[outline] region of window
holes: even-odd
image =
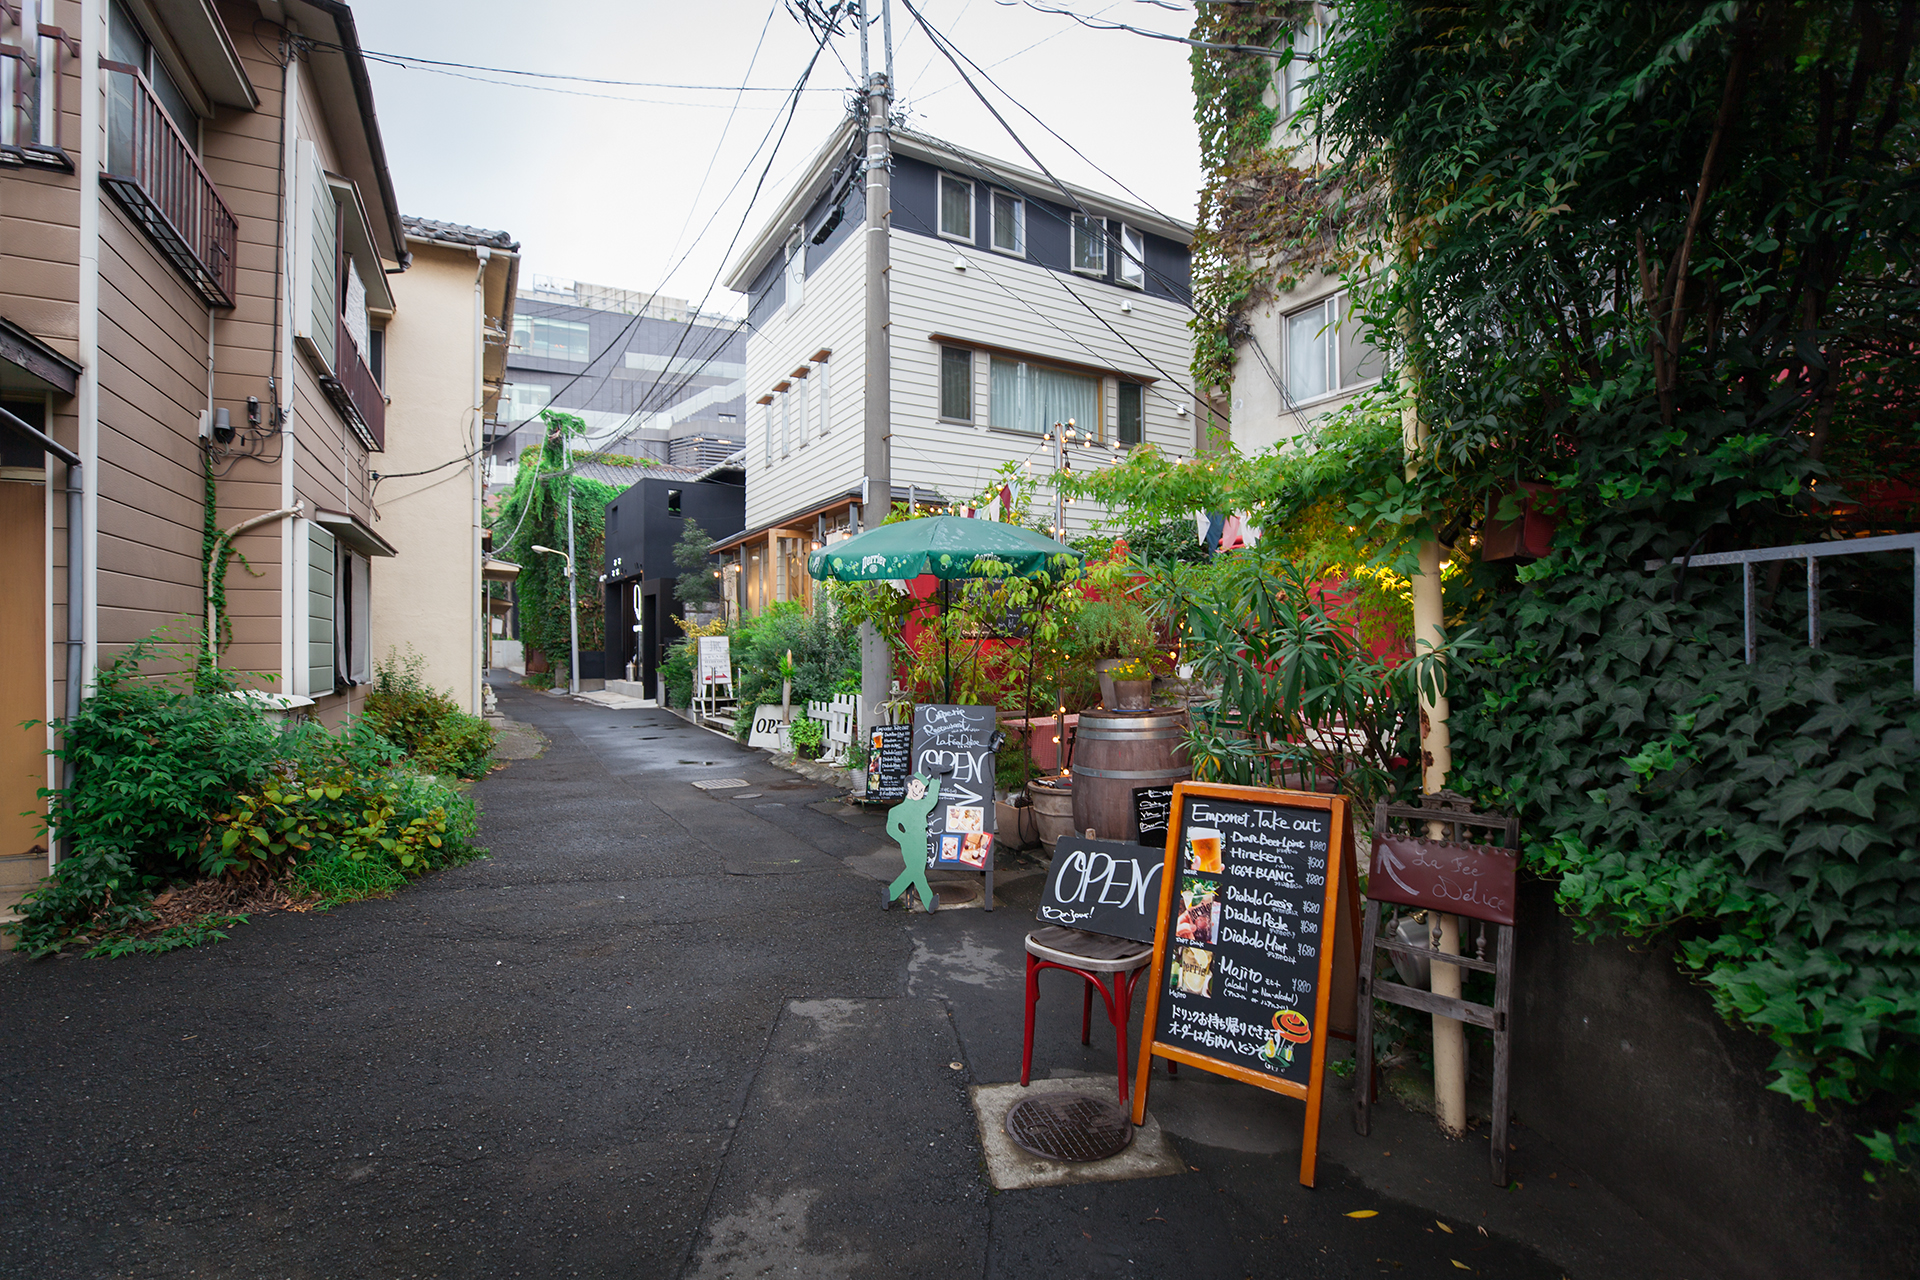
[[[1075,213],[1072,217],[1072,248],[1071,265],[1073,271],[1094,274],[1104,274],[1106,266],[1106,234],[1102,219]]]
[[[774,460],[774,439],[772,397],[768,396],[760,401],[763,412],[763,421],[766,465],[771,466]]]
[[[668,514],[678,517],[682,515],[682,489],[668,489],[666,507]]]
[[[335,665],[330,688],[370,684],[370,560],[339,545],[336,538],[333,656]]]
[[[1286,351],[1287,392],[1292,402],[1301,403],[1377,380],[1383,368],[1379,353],[1362,339],[1346,294],[1338,294],[1286,315],[1283,326]]]
[[[153,46],[140,27],[119,3],[110,6],[107,59],[134,66],[145,76],[155,96],[188,145],[195,151],[199,150],[199,120],[184,94],[156,55]],[[110,84],[109,155],[123,154],[115,149],[116,142],[125,150],[131,150],[133,113],[130,99],[124,111],[118,109],[118,95],[131,92],[131,87],[117,81]]]
[[[973,422],[973,353],[966,349],[942,347],[940,353],[939,417],[946,420]]]
[[[1142,440],[1143,418],[1143,385],[1122,381],[1117,386],[1117,434],[1119,446],[1126,447],[1140,444]]]
[[[533,420],[551,402],[552,390],[548,384],[514,383],[505,388],[498,414],[500,420],[517,425]]]
[[[568,321],[552,317],[515,315],[511,346],[514,352],[533,358],[585,362],[589,359],[589,325],[585,322]]]
[[[60,122],[57,110],[59,62],[63,50],[77,58],[78,44],[59,32],[57,8],[53,0],[15,0],[9,5],[0,5],[0,146],[29,149],[24,156],[16,154],[14,158],[38,163],[61,164],[59,156],[33,154],[33,148],[54,149],[60,147]],[[17,26],[17,32],[8,32],[8,26]]]
[[[1116,276],[1120,283],[1143,289],[1145,284],[1145,246],[1143,233],[1123,224],[1120,229],[1119,243],[1120,255],[1116,267]]]
[[[785,280],[785,306],[789,309],[799,308],[803,300],[805,280],[805,259],[806,249],[804,229],[796,227],[786,247]]]
[[[1316,14],[1306,20],[1296,33],[1292,47],[1293,56],[1284,66],[1285,110],[1289,118],[1302,109],[1312,86],[1311,81],[1316,72],[1316,61],[1324,40],[1324,28]]]
[[[384,385],[385,369],[385,332],[383,327],[376,327],[369,330],[368,365],[377,383]]]
[[[797,380],[796,390],[798,401],[796,415],[798,430],[798,442],[801,449],[806,446],[809,436],[810,411],[811,407],[809,389],[810,380],[803,373]]]
[[[819,361],[817,368],[820,386],[819,407],[819,433],[823,437],[829,433],[831,426],[831,411],[829,369],[829,363],[825,357],[816,357]]]
[[[776,389],[779,398],[780,414],[780,454],[783,458],[789,455],[790,449],[791,419],[791,408],[789,396],[790,383],[782,382]]]
[[[995,250],[1020,255],[1025,254],[1024,200],[1010,194],[996,191],[992,195],[992,246]]]
[[[993,427],[1036,434],[1050,432],[1055,424],[1073,420],[1078,428],[1100,434],[1100,379],[1019,360],[994,356],[990,363],[990,422]]]
[[[938,175],[939,195],[939,235],[971,242],[974,238],[973,227],[973,186],[971,182],[953,177],[943,172]]]

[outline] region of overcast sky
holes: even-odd
[[[859,72],[859,42],[851,31],[821,53],[756,203],[748,202],[793,87],[814,52],[815,40],[779,0],[547,0],[353,0],[364,49],[492,68],[676,85],[721,86],[721,91],[532,81],[454,67],[455,75],[372,62],[375,102],[403,213],[506,231],[522,243],[522,272],[660,292],[698,302],[712,289],[708,309],[739,314],[742,299],[712,282],[732,258],[727,246],[741,228],[739,252],[841,117]],[[1022,139],[1060,178],[1138,201],[1190,222],[1199,178],[1186,47],[1122,32],[1095,31],[1015,0],[914,0],[928,22],[989,73],[1011,99],[974,77]],[[1030,164],[897,0],[893,15],[895,75],[912,127],[995,156]],[[1193,16],[1159,0],[1034,0],[1141,27],[1185,35]],[[1034,115],[1086,155],[1086,162],[1046,132]],[[877,70],[881,54],[877,21],[870,46]],[[774,91],[733,93],[740,84]]]

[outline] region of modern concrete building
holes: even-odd
[[[737,319],[699,314],[684,300],[578,282],[562,282],[535,276],[521,282],[507,356],[507,386],[490,432],[495,484],[509,483],[520,452],[540,442],[539,410],[550,406],[579,416],[586,424],[585,448],[697,468],[716,464],[740,447],[745,332]]]
[[[894,129],[889,232],[891,477],[895,500],[954,502],[980,492],[1006,462],[1031,464],[1050,503],[1054,425],[1071,419],[1077,428],[1070,464],[1082,468],[1109,464],[1128,448],[1147,441],[1177,457],[1194,451],[1196,414],[1185,387],[1190,363],[1188,225],[1101,192],[1057,186],[1043,175],[917,133]],[[861,125],[851,117],[836,130],[726,277],[748,300],[745,528],[722,541],[737,606],[750,615],[770,602],[809,597],[804,565],[810,547],[851,533],[864,479],[866,219]],[[1066,536],[1085,533],[1095,513],[1084,506],[1066,509]]]

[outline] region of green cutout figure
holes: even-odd
[[[917,889],[925,909],[930,913],[936,910],[937,903],[926,874],[928,858],[927,843],[927,819],[937,805],[940,788],[939,779],[916,773],[907,784],[907,798],[889,811],[887,831],[900,847],[905,866],[903,872],[886,888],[882,909],[888,909],[894,899],[902,896],[909,887]]]

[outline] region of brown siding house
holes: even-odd
[[[11,0],[0,6],[0,411],[0,663],[0,911],[47,872],[54,854],[36,828],[51,730],[18,726],[69,715],[101,666],[156,631],[181,644],[169,660],[188,667],[212,621],[219,664],[333,724],[360,706],[371,672],[372,577],[395,571],[401,546],[378,532],[370,495],[388,437],[384,330],[395,311],[389,279],[410,261],[352,15],[338,0]],[[234,557],[212,591],[225,605],[209,620],[208,547],[230,531]]]

